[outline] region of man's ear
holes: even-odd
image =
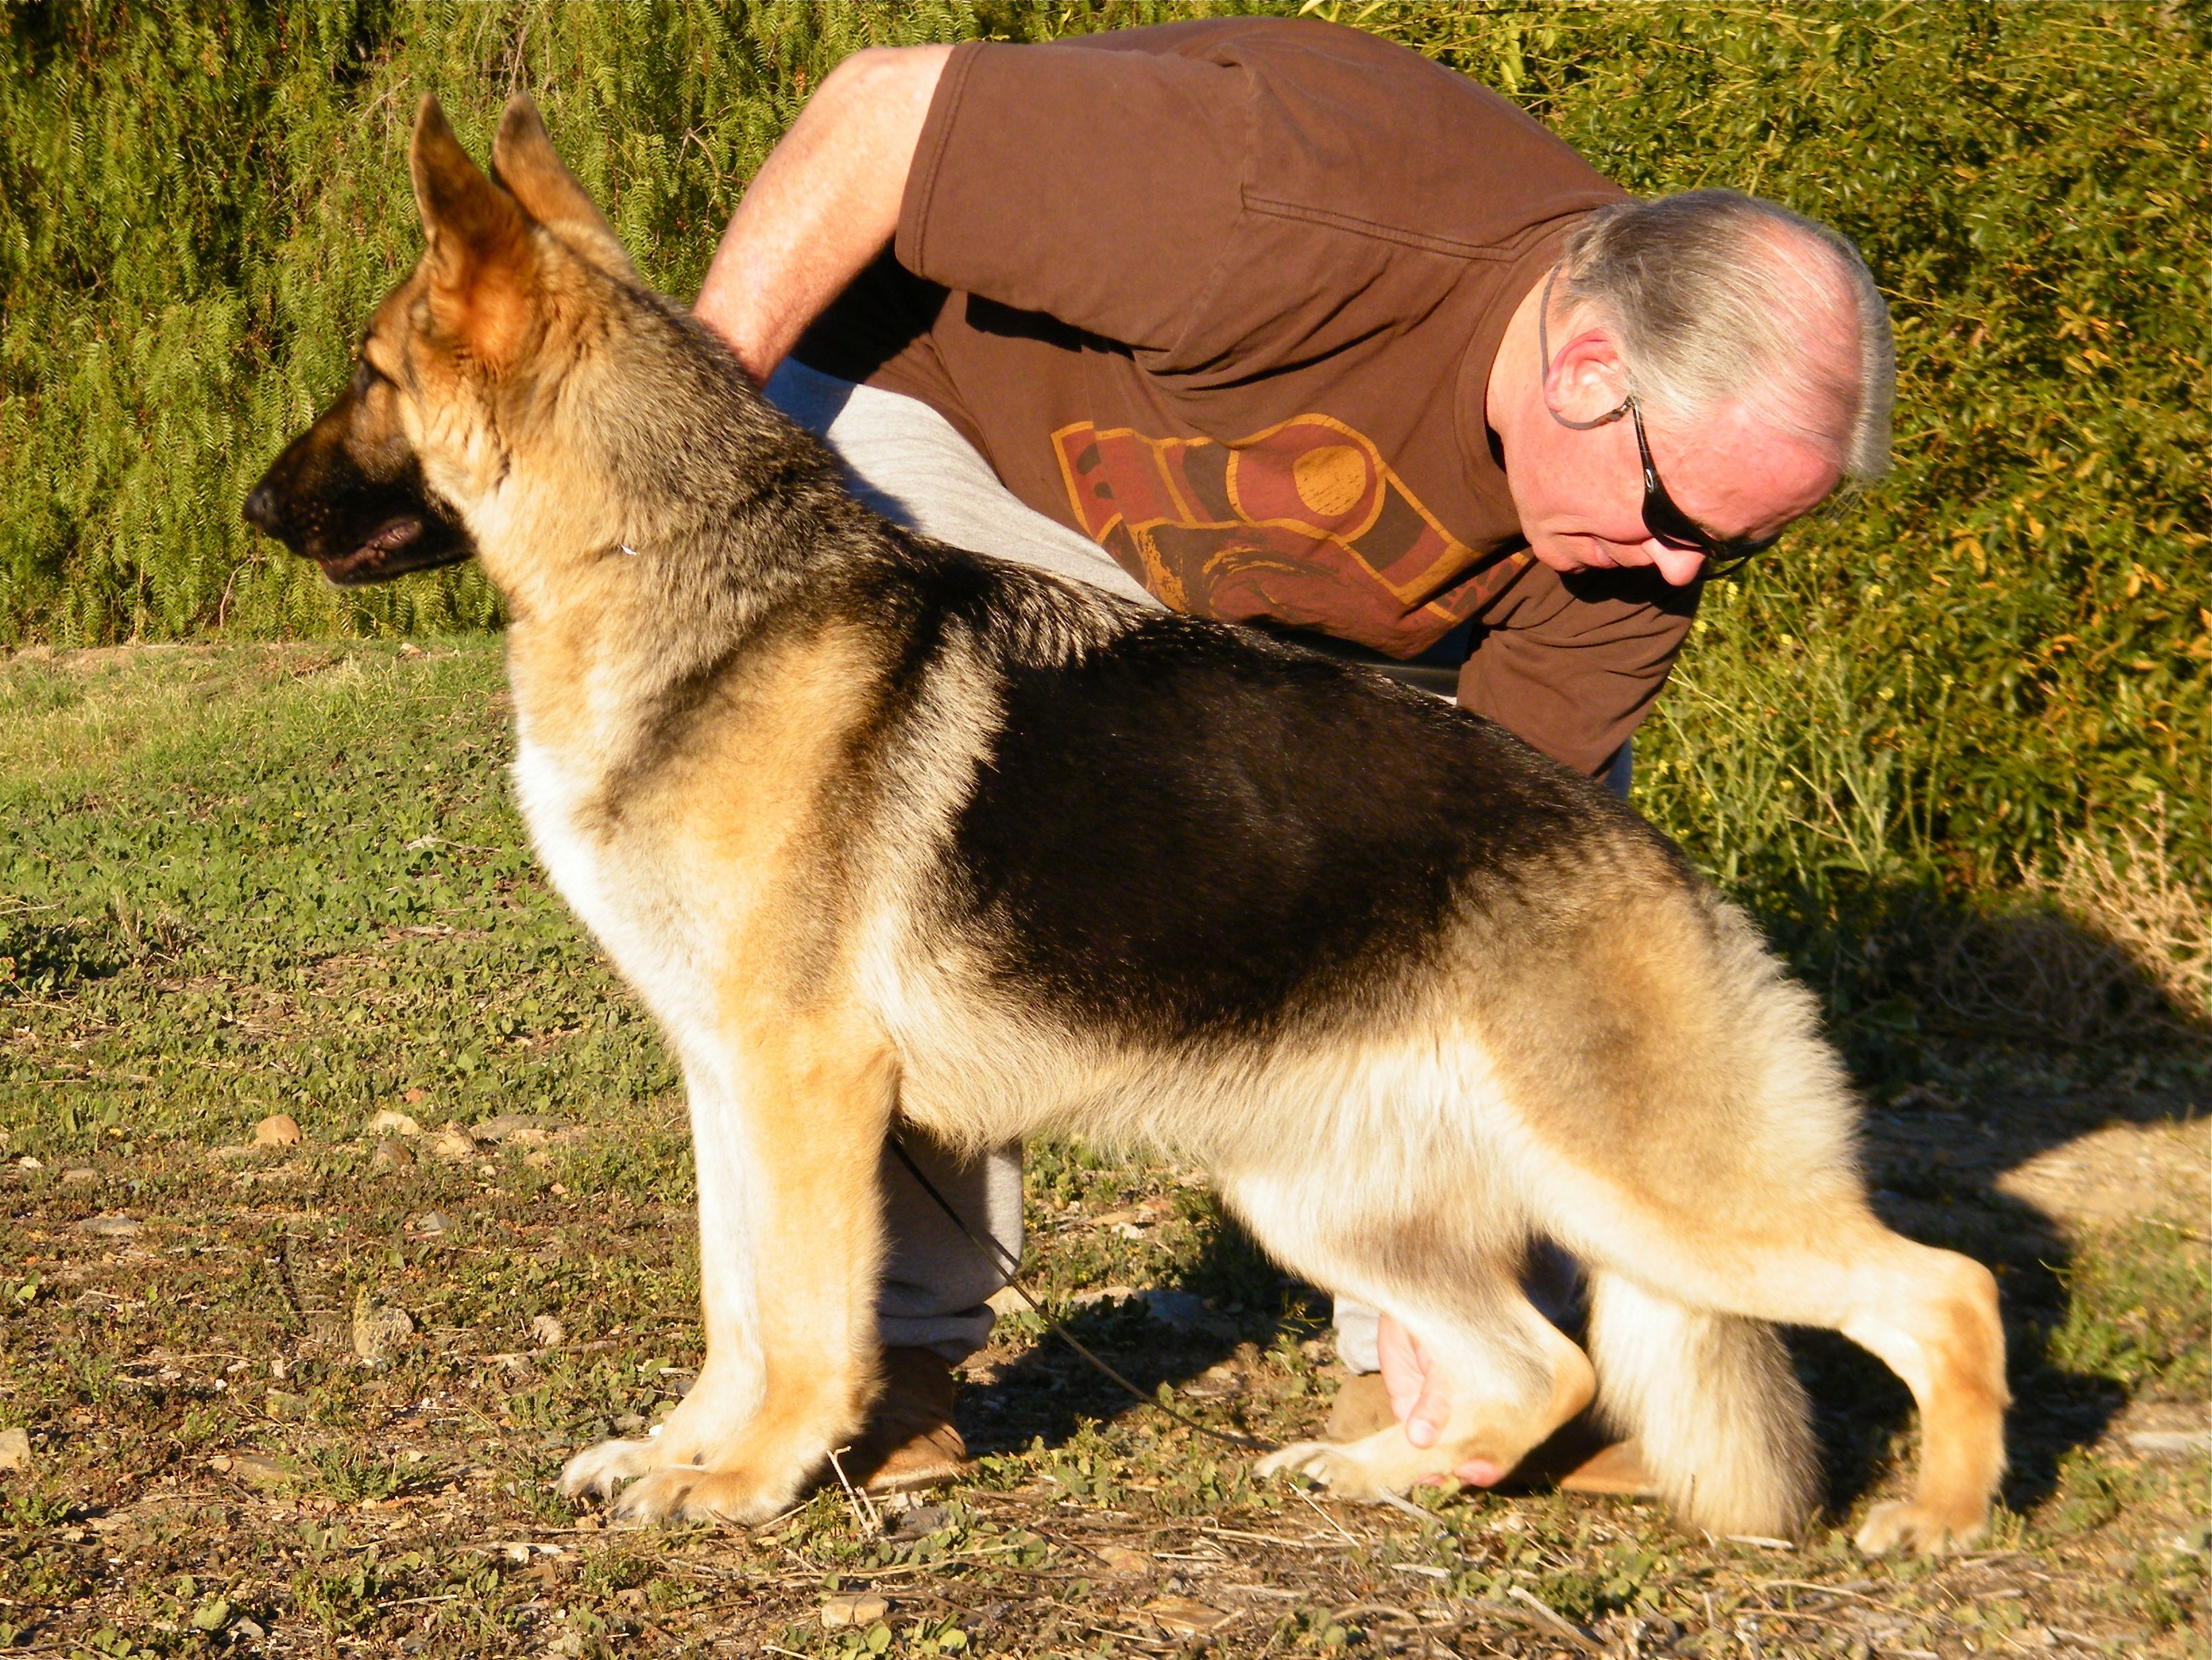
[[[495,368],[504,365],[520,347],[527,326],[534,262],[530,220],[510,195],[492,182],[459,146],[433,95],[425,94],[419,106],[410,147],[410,172],[426,238],[425,265],[433,319],[441,331],[465,344],[472,355]]]
[[[556,153],[533,102],[520,93],[508,100],[494,142],[492,175],[531,216],[581,256],[624,282],[637,283],[637,272],[608,222]]]
[[[1541,392],[1553,417],[1571,426],[1604,424],[1623,413],[1630,386],[1627,371],[1612,333],[1600,326],[1581,328],[1554,350]]]

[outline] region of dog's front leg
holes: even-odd
[[[875,1299],[881,1229],[875,1169],[896,1096],[896,1067],[884,1039],[857,1019],[753,1022],[728,1052],[688,1067],[700,1200],[702,1286],[708,1354],[697,1383],[653,1440],[607,1442],[576,1456],[562,1475],[566,1492],[606,1492],[635,1476],[612,1506],[617,1518],[757,1522],[787,1507],[833,1449],[855,1432],[875,1383]]]

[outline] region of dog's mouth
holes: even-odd
[[[383,581],[408,572],[459,562],[472,552],[466,538],[454,527],[414,512],[402,512],[381,521],[352,549],[340,552],[317,552],[312,556],[331,581],[340,586],[356,586]]]
[[[249,494],[242,508],[246,521],[316,563],[333,584],[351,587],[386,581],[404,574],[459,562],[476,550],[459,514],[424,486],[419,464],[410,453],[372,453],[369,466],[356,459],[343,428],[355,404],[349,398],[289,446]]]

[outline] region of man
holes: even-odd
[[[1753,553],[1838,488],[1886,470],[1893,378],[1887,314],[1862,261],[1840,236],[1770,204],[1715,191],[1637,204],[1506,100],[1395,46],[1316,21],[1231,19],[1185,22],[1035,47],[973,43],[859,52],[829,76],[755,180],[726,233],[696,307],[777,399],[841,449],[864,496],[932,535],[1203,616],[1306,630],[1315,642],[1443,688],[1555,757],[1626,789],[1630,736],[1662,685],[1711,565]],[[983,1341],[1003,1274],[886,1158],[892,1257],[881,1314],[889,1384],[860,1462],[878,1487],[918,1483],[957,1463],[948,1366]],[[1370,1311],[1339,1307],[1339,1350],[1355,1371],[1382,1375],[1344,1399],[1394,1413],[1427,1445],[1445,1410],[1410,1341]],[[963,1166],[918,1149],[930,1178],[1010,1262],[1021,1243],[1018,1155]]]

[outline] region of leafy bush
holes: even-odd
[[[2201,893],[2207,852],[2207,472],[2202,41],[2175,9],[2136,7],[1322,6],[1503,88],[1632,189],[1736,185],[1830,220],[1860,242],[1893,301],[1902,362],[1898,476],[1865,501],[1802,528],[1741,582],[1711,595],[1694,647],[1642,746],[1646,809],[1738,882],[1787,882],[1820,907],[1872,883],[1988,885],[2080,836],[2166,817],[2160,851]],[[860,45],[988,33],[1021,37],[1147,20],[1151,9],[935,4],[467,8],[320,0],[280,9],[28,4],[0,15],[0,642],[329,635],[495,625],[497,601],[472,569],[343,594],[238,523],[236,504],[266,459],[343,383],[363,318],[412,257],[417,238],[402,157],[415,94],[434,88],[479,153],[506,92],[526,85],[654,283],[691,292],[744,184],[824,70]]]

